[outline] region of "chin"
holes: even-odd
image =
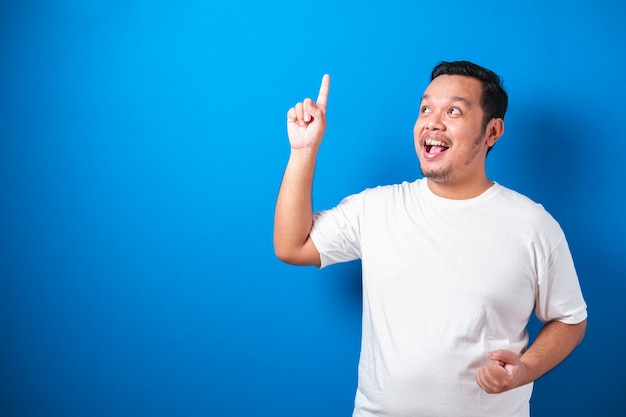
[[[426,170],[422,169],[421,171],[423,176],[428,179],[436,182],[441,183],[449,182],[451,178],[451,172],[448,170],[439,171],[431,170]]]

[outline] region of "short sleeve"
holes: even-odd
[[[363,198],[362,193],[347,197],[334,208],[314,213],[313,218],[313,227],[310,236],[320,254],[321,268],[332,264],[360,259],[361,255],[361,243],[360,222]]]
[[[558,245],[549,255],[544,270],[540,272],[538,283],[538,290],[535,309],[536,315],[543,323],[556,320],[568,324],[578,324],[587,318],[587,307],[583,297],[580,285],[573,261],[567,242],[564,236]]]

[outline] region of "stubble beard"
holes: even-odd
[[[437,182],[446,183],[451,181],[452,177],[452,171],[451,167],[447,167],[439,170],[433,169],[428,170],[421,169],[422,175],[428,179]]]
[[[442,183],[452,183],[456,181],[456,176],[452,166],[450,165],[437,169],[434,168],[427,170],[420,166],[421,172],[424,177],[435,182]],[[469,166],[478,155],[480,151],[480,146],[484,139],[486,130],[475,139],[472,145],[471,151],[463,166]]]

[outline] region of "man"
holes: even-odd
[[[363,275],[363,331],[354,416],[433,417],[441,416],[466,417],[474,416],[527,417],[533,382],[564,360],[582,340],[586,327],[587,312],[568,246],[560,226],[539,204],[488,179],[485,166],[486,156],[503,133],[508,98],[496,73],[469,62],[441,62],[431,73],[431,81],[423,95],[414,131],[415,146],[424,179],[370,189],[344,199],[336,208],[316,213],[312,212],[311,191],[317,153],[325,131],[330,77],[325,74],[316,103],[309,98],[289,109],[287,121],[291,152],[279,193],[275,215],[274,244],[277,257],[290,264],[323,266],[361,258]],[[545,324],[531,346],[526,328],[532,312]]]

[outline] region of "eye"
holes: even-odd
[[[454,108],[450,108],[448,112],[450,114],[455,116],[463,114],[459,108],[453,107]]]
[[[423,114],[428,114],[432,113],[432,109],[430,107],[426,106],[422,106],[420,112]]]

